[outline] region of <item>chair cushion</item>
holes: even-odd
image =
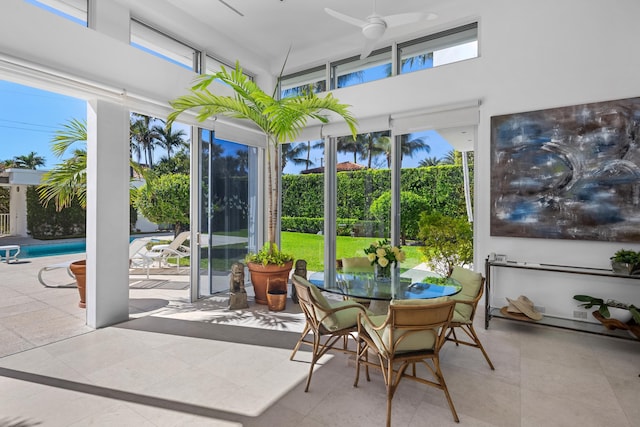
[[[428,299],[396,299],[391,301],[390,305],[422,305],[435,304],[451,300],[449,296],[445,296],[443,297],[434,298]]]
[[[386,357],[389,357],[389,352],[392,348],[391,337],[391,326],[389,325],[380,330],[375,330],[374,327],[378,327],[385,322],[387,315],[377,315],[375,316],[370,316],[371,324],[365,320],[362,321],[363,327],[377,347],[379,353]],[[417,351],[429,350],[434,348],[436,337],[436,331],[432,330],[425,330],[411,333],[408,337],[400,341],[400,343],[396,348],[396,354]],[[399,337],[405,334],[401,332],[396,332],[395,337],[397,342]]]
[[[456,266],[453,270],[451,277],[459,282],[462,286],[462,290],[451,298],[457,301],[471,301],[476,298],[481,289],[483,278],[481,273],[477,273],[465,268]],[[451,322],[464,323],[468,323],[472,320],[471,316],[473,312],[473,307],[469,304],[456,304]]]
[[[367,257],[352,257],[350,258],[342,258],[342,268],[343,272],[373,272],[375,267],[371,265],[371,263]]]
[[[331,301],[330,305],[332,309],[348,306],[355,306],[357,307],[348,308],[338,311],[327,317],[322,323],[325,328],[331,331],[334,331],[349,328],[356,326],[358,321],[358,314],[364,312],[369,312],[360,304],[350,300],[344,301]]]
[[[300,283],[309,288],[313,298],[317,301],[319,316],[323,318],[322,324],[327,330],[332,331],[353,327],[357,325],[357,319],[358,313],[365,312],[369,312],[361,305],[353,301],[328,301],[319,289],[309,281],[300,276],[296,276],[296,280]],[[325,317],[329,310],[346,306],[354,306],[354,307],[338,311],[326,317]]]
[[[376,345],[379,352],[386,356],[392,347],[391,336],[391,324],[380,330],[375,330],[374,327],[379,327],[385,322],[387,315],[382,315],[370,316],[371,324],[365,320],[362,321],[363,326]],[[423,330],[425,331],[412,332],[405,338],[401,340],[395,351],[396,354],[416,351],[420,351],[433,349],[435,344],[437,335],[435,330]],[[408,306],[417,305],[422,306],[441,303],[451,300],[448,296],[430,299],[416,299],[392,300],[391,305],[401,306],[400,305]],[[396,332],[395,337],[397,343],[399,337],[405,335],[407,332]]]

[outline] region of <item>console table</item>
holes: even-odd
[[[493,261],[488,258],[485,261],[485,329],[488,329],[490,320],[494,317],[515,321],[527,322],[603,335],[608,335],[630,339],[635,339],[628,331],[619,329],[610,330],[600,323],[593,323],[545,316],[541,321],[532,321],[507,317],[500,312],[500,307],[492,307],[490,303],[491,297],[491,274],[493,269],[500,268],[522,269],[527,270],[562,273],[563,274],[574,274],[620,278],[634,280],[640,280],[640,275],[624,275],[615,273],[609,269],[594,268],[562,265],[533,263],[510,261]]]

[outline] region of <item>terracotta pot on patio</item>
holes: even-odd
[[[288,282],[290,273],[293,265],[293,261],[291,261],[282,266],[274,265],[270,264],[266,266],[259,263],[247,263],[247,267],[250,273],[255,295],[255,302],[259,304],[266,305],[268,304],[267,297],[267,279],[273,284],[274,288],[276,283],[282,285],[286,291],[286,285]]]
[[[70,268],[76,279],[78,289],[80,297],[79,308],[86,308],[86,260],[81,260],[79,261],[75,261],[70,264]]]

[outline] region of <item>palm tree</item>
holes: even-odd
[[[7,160],[0,161],[0,171],[2,171],[6,169],[16,167],[16,164],[14,159],[5,159]]]
[[[236,152],[236,158],[238,162],[238,171],[240,174],[244,174],[247,172],[249,163],[249,154],[248,150],[244,149],[238,149]]]
[[[321,139],[316,141],[312,144],[311,145],[311,141],[307,141],[307,143],[306,168],[304,169],[308,170],[310,165],[311,166],[315,164],[310,158],[310,154],[312,149],[320,149],[324,152],[324,140]],[[322,157],[321,159],[321,164],[322,162]]]
[[[461,160],[457,162],[457,158],[456,151],[454,150],[449,150],[447,153],[440,161],[441,164],[447,164],[452,165],[461,163]]]
[[[419,151],[425,151],[427,154],[430,153],[431,148],[429,144],[425,141],[425,138],[419,138],[409,139],[412,134],[405,134],[401,136],[401,160],[405,156],[412,158],[415,153]]]
[[[155,125],[150,129],[157,134],[157,144],[163,147],[167,150],[167,158],[170,158],[174,147],[179,148],[188,146],[184,138],[186,134],[184,130],[173,131],[171,126],[165,126]]]
[[[36,152],[32,151],[28,154],[14,157],[14,162],[15,166],[19,168],[32,169],[36,170],[38,166],[43,166],[45,163],[45,158],[41,156],[38,156]]]
[[[361,160],[366,159],[368,168],[372,167],[373,158],[381,154],[385,153],[385,147],[388,145],[389,131],[384,131],[380,132],[371,132],[359,134],[356,139],[362,145]]]
[[[281,98],[289,97],[294,96],[298,96],[303,94],[307,91],[311,91],[315,93],[324,92],[326,89],[326,80],[319,80],[319,81],[312,83],[286,89],[281,91]]]
[[[419,166],[424,167],[436,166],[440,164],[441,164],[441,162],[437,157],[433,156],[432,157],[428,157],[423,159],[419,161]]]
[[[132,140],[135,140],[139,146],[139,150],[144,153],[146,163],[150,168],[153,167],[153,149],[160,138],[160,136],[157,131],[151,128],[151,117],[134,113],[132,113],[132,117],[138,117],[131,126],[131,134]]]
[[[281,147],[281,170],[284,170],[288,161],[290,161],[295,165],[300,165],[305,164],[307,169],[309,168],[309,161],[307,153],[307,159],[300,157],[305,151],[308,153],[307,143],[289,143],[287,144],[282,144]]]
[[[77,198],[82,207],[86,207],[86,171],[87,159],[86,146],[74,149],[71,157],[64,160],[53,169],[43,175],[42,183],[38,188],[39,198],[45,206],[54,199],[56,208],[60,210],[71,205],[72,201]],[[55,156],[59,158],[63,156],[72,145],[77,142],[87,142],[86,121],[73,119],[63,125],[62,129],[56,131],[51,149]]]
[[[361,139],[358,139],[358,134],[354,137],[350,136],[342,137],[337,138],[337,151],[343,153],[353,153],[353,163],[357,163],[357,156],[360,155],[361,156],[365,153],[364,144]]]
[[[57,211],[70,206],[74,199],[78,199],[79,205],[86,208],[86,177],[87,159],[86,144],[87,138],[86,121],[71,118],[61,129],[56,131],[52,143],[51,150],[55,156],[59,158],[65,155],[72,145],[80,142],[82,146],[74,149],[71,156],[43,175],[41,184],[37,189],[40,200],[45,206],[50,202],[54,201]],[[142,174],[138,164],[131,160],[131,166]]]
[[[412,157],[417,151],[425,151],[429,153],[431,147],[425,142],[424,138],[409,139],[411,134],[405,134],[400,136],[401,140],[401,147],[400,156],[401,162],[404,156]],[[376,143],[379,150],[385,154],[388,169],[391,167],[391,153],[392,141],[390,136],[378,136]]]
[[[170,103],[174,110],[168,117],[168,126],[175,121],[179,115],[188,110],[197,109],[197,119],[203,121],[212,116],[219,115],[251,121],[263,131],[267,138],[266,156],[268,188],[268,247],[265,255],[272,256],[276,251],[276,229],[279,203],[278,174],[281,173],[280,158],[276,155],[278,147],[283,143],[294,140],[306,125],[309,119],[316,119],[323,123],[328,123],[328,118],[324,115],[329,112],[335,113],[347,123],[355,138],[356,133],[356,120],[348,110],[348,105],[342,104],[329,93],[322,99],[309,90],[298,96],[276,99],[276,91],[270,96],[255,83],[245,76],[238,61],[234,70],[227,70],[223,65],[220,71],[211,75],[200,76],[188,95],[181,96]],[[232,88],[235,92],[233,96],[225,96],[217,95],[209,91],[208,87],[215,79]]]

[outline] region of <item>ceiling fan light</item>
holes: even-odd
[[[368,39],[379,39],[385,33],[386,26],[384,22],[374,22],[366,25],[362,28],[362,32],[364,36]]]

